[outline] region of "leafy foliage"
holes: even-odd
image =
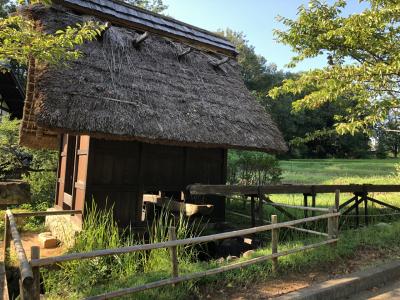
[[[152,11],[156,13],[161,13],[165,11],[168,7],[168,6],[164,4],[162,0],[124,0],[124,2],[137,6],[144,9]]]
[[[34,58],[43,63],[56,64],[65,63],[66,61],[80,57],[83,54],[75,47],[82,44],[86,41],[91,41],[101,34],[101,31],[107,27],[97,22],[89,21],[82,24],[78,24],[74,27],[69,26],[52,34],[47,33],[36,30],[34,22],[15,15],[0,19],[0,61],[14,61],[20,64],[27,64],[29,58]]]
[[[22,178],[30,183],[32,196],[31,208],[47,208],[54,199],[54,191],[56,180],[57,154],[55,151],[43,150],[34,150],[19,146],[18,141],[20,120],[11,120],[7,117],[2,117],[0,124],[0,179],[9,178]]]
[[[265,153],[248,151],[229,151],[228,164],[228,182],[231,184],[256,185],[262,185],[280,182],[282,171],[279,166],[279,162],[275,157]]]
[[[275,65],[268,63],[264,57],[256,54],[253,46],[249,45],[244,34],[227,29],[219,32],[231,41],[236,47],[239,53],[238,60],[242,70],[242,75],[246,85],[253,93],[261,104],[265,107],[279,127],[289,145],[289,151],[286,156],[298,158],[307,157],[353,157],[357,158],[369,156],[369,145],[368,137],[364,134],[359,133],[353,136],[348,134],[343,136],[338,135],[333,128],[335,122],[334,115],[342,113],[347,109],[348,103],[344,101],[340,103],[328,103],[315,110],[306,109],[299,111],[293,112],[290,106],[306,93],[299,95],[283,94],[278,96],[275,100],[268,96],[268,92],[275,87],[281,85],[283,80],[297,79],[299,74],[287,73],[277,70]]]
[[[371,5],[361,13],[343,16],[343,9],[346,5],[346,0],[338,0],[332,5],[316,0],[311,0],[308,7],[301,6],[298,11],[298,16],[296,20],[280,17],[279,20],[289,28],[285,31],[276,30],[275,34],[280,42],[290,46],[297,55],[293,57],[289,66],[294,66],[299,62],[309,58],[327,54],[328,66],[322,69],[317,69],[302,73],[298,78],[286,79],[281,86],[270,91],[270,95],[275,98],[285,94],[303,95],[301,99],[294,102],[293,107],[295,111],[320,108],[325,104],[330,102],[351,101],[344,111],[335,115],[336,129],[339,133],[349,132],[353,134],[359,130],[369,131],[372,125],[383,121],[393,109],[398,108],[400,91],[399,83],[400,69],[400,29],[399,25],[400,17],[400,5],[398,1],[382,0],[363,0]]]

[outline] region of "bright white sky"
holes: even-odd
[[[292,53],[289,47],[279,44],[274,40],[273,31],[274,28],[282,28],[282,25],[275,20],[276,15],[280,15],[286,17],[295,18],[299,6],[303,4],[307,5],[307,0],[227,0],[163,0],[169,7],[165,14],[182,21],[211,31],[219,29],[231,28],[236,31],[241,31],[245,33],[251,45],[254,45],[257,53],[262,55],[267,58],[268,62],[276,64],[279,69],[283,68],[290,60]],[[326,58],[322,57],[303,62],[294,69],[295,71],[306,70],[326,65]],[[349,14],[361,11],[367,7],[366,2],[359,3],[359,0],[348,0],[348,5],[344,13]],[[329,3],[333,3],[333,0],[328,0]]]

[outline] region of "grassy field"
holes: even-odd
[[[282,178],[282,184],[392,184],[400,184],[400,176],[396,175],[395,165],[400,163],[400,159],[386,159],[382,160],[374,159],[360,159],[356,160],[334,159],[312,159],[307,160],[289,160],[281,161],[280,165],[283,171]],[[271,200],[281,203],[285,203],[295,205],[303,205],[303,194],[285,194],[283,195],[270,195]],[[390,204],[400,207],[400,193],[372,193],[371,196]],[[334,206],[334,194],[318,194],[316,200],[317,206],[324,207]],[[250,214],[250,204],[237,200],[232,202],[228,207],[233,211]],[[387,209],[375,204],[370,204],[369,209],[369,214],[377,215],[394,213],[393,210]],[[394,220],[398,220],[400,216],[396,214],[392,216],[375,216],[370,219],[374,222],[389,222]],[[288,219],[271,207],[264,207],[266,221],[271,214],[278,214],[280,221],[284,221]],[[249,225],[249,220],[240,219],[240,217],[234,216],[228,212],[228,217],[233,223],[240,224],[246,227]],[[351,198],[351,194],[341,193],[341,203]],[[303,212],[299,210],[294,210],[288,209],[291,213],[299,217],[303,217]],[[350,224],[354,216],[350,215],[342,218],[350,220],[346,223]],[[363,212],[363,206],[361,203],[360,208],[361,215]]]
[[[281,161],[280,165],[283,170],[283,183],[302,184],[358,184],[362,183],[377,184],[397,184],[400,180],[394,176],[395,170],[395,164],[400,163],[400,159],[386,159],[382,160],[374,159],[360,159],[356,160],[334,159],[315,159],[313,160],[295,160]]]

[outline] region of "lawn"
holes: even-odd
[[[359,184],[363,183],[376,184],[396,184],[400,180],[394,176],[396,164],[400,163],[400,159],[356,159],[352,160],[342,159],[308,159],[306,160],[285,160],[280,162],[280,165],[283,170],[283,183],[302,184]]]
[[[282,183],[285,184],[390,184],[396,184],[400,183],[400,176],[396,176],[396,164],[400,164],[400,159],[355,159],[351,160],[347,159],[308,159],[306,160],[286,160],[280,161],[280,165],[283,171],[282,176]],[[271,200],[277,202],[295,205],[303,205],[303,194],[285,194],[283,195],[270,195]],[[371,193],[371,196],[390,204],[400,207],[400,193]],[[317,194],[316,201],[317,206],[326,207],[334,205],[334,194]],[[232,201],[228,208],[233,211],[250,214],[250,204],[248,203],[244,206],[240,200],[238,201]],[[395,212],[389,209],[385,209],[379,205],[371,204],[369,207],[369,214],[391,214]],[[278,214],[279,221],[285,221],[287,218],[271,207],[264,207],[266,221],[268,220],[271,214]],[[400,216],[396,214],[392,216],[380,217],[372,217],[370,221],[377,222],[398,220]],[[237,224],[242,222],[243,227],[249,226],[249,220],[245,221],[236,216],[233,216],[228,210],[228,218]],[[352,197],[352,194],[341,193],[341,203]],[[299,217],[304,216],[302,211],[289,209],[289,211]],[[351,215],[347,217],[342,217],[350,220],[355,217]],[[361,214],[364,212],[362,203],[360,209]]]

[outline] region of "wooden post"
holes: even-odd
[[[9,220],[7,214],[5,214],[4,217],[4,227],[5,225],[4,232],[4,237],[3,260],[6,264],[6,262],[8,258],[8,253],[10,246],[11,239],[10,226]]]
[[[260,193],[259,195],[259,224],[260,226],[263,225],[263,197]]]
[[[312,191],[312,195],[311,193],[312,201],[312,207],[314,207],[315,209],[316,205],[316,198],[315,187],[313,186],[311,187]],[[315,216],[315,211],[312,211],[312,216]]]
[[[39,267],[32,267],[33,279],[33,299],[36,300],[40,300],[40,272]],[[32,246],[31,249],[31,259],[39,259],[40,257],[40,247],[36,246]]]
[[[356,221],[356,228],[360,227],[359,226],[359,205],[358,200],[359,202],[359,197],[360,196],[356,195],[355,200],[355,205]]]
[[[255,201],[254,196],[251,196],[251,226],[254,227],[256,226],[255,215]]]
[[[174,277],[178,277],[179,274],[178,269],[177,246],[173,246],[171,247],[170,248],[171,259],[172,265],[172,276]],[[169,230],[169,240],[174,241],[172,240],[176,240],[176,228],[174,227],[169,227],[168,232]]]
[[[247,196],[243,195],[245,196],[242,196],[242,200],[243,210],[247,209],[246,208]]]
[[[278,237],[279,229],[272,229],[271,236],[271,244],[272,254],[274,254],[278,253],[278,241],[279,235]],[[278,268],[278,258],[276,257],[277,258],[272,258],[272,272],[275,273],[277,272]],[[271,223],[273,224],[277,224],[278,222],[278,220],[277,215],[271,215]]]
[[[308,207],[308,194],[304,193],[303,196],[303,205],[304,207]],[[304,210],[304,218],[307,218],[308,216],[308,211],[306,210]]]
[[[334,239],[338,237],[338,227],[339,223],[338,221],[338,217],[334,216],[336,217],[329,217],[328,220],[328,238],[330,239]],[[334,207],[330,207],[329,209],[329,213],[333,213],[337,212],[336,208]]]
[[[335,190],[335,207],[337,212],[339,211],[340,203],[340,190]]]
[[[368,193],[366,185],[364,183],[363,188],[363,192],[362,196],[364,203],[364,214],[365,226],[368,226],[369,222],[368,211]]]

